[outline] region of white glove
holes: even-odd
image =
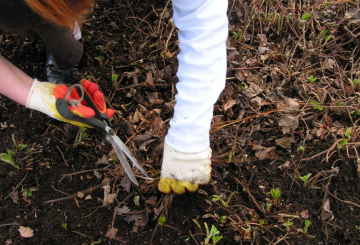
[[[199,184],[206,184],[210,181],[211,175],[211,160],[210,160],[212,152],[210,148],[200,152],[196,153],[186,153],[180,152],[172,148],[165,142],[160,181],[158,185],[158,189],[162,192],[169,194],[173,190],[177,194],[183,194],[187,190],[194,193],[198,188]]]

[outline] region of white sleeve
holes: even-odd
[[[179,66],[177,74],[179,81],[176,86],[178,93],[175,97],[177,102],[174,109],[174,115],[170,123],[170,127],[165,140],[167,144],[176,150],[187,153],[193,153],[202,151],[208,148],[210,144],[209,139],[209,134],[210,126],[213,115],[213,106],[216,102],[225,86],[227,58],[226,57],[226,40],[228,35],[227,0],[172,0],[174,14],[173,19],[178,29],[180,52],[177,57],[178,58]]]

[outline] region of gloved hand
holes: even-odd
[[[27,98],[26,107],[28,108],[37,110],[50,116],[61,121],[67,122],[78,126],[89,127],[88,125],[78,122],[69,120],[61,116],[58,111],[56,107],[56,100],[60,98],[65,98],[68,92],[69,88],[67,85],[63,84],[59,85],[47,82],[40,82],[35,78],[31,87]],[[104,109],[105,104],[103,94],[99,90],[97,85],[87,80],[83,80],[82,83],[84,88],[89,94],[93,100],[100,110]],[[69,105],[69,109],[75,114],[79,116],[87,119],[91,118],[95,116],[94,110],[87,106],[85,101],[83,100],[80,105],[75,108]],[[74,87],[71,92],[68,100],[74,99],[76,100],[80,99],[80,96]],[[110,118],[114,115],[115,111],[111,109],[106,109],[106,115]]]
[[[212,152],[210,148],[198,153],[186,153],[180,152],[174,149],[165,143],[164,148],[163,160],[162,164],[160,181],[158,185],[158,190],[164,193],[169,194],[173,191],[177,194],[183,194],[187,190],[191,192],[195,192],[198,188],[199,184],[206,184],[210,181],[211,175],[211,160],[210,160]]]

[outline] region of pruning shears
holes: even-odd
[[[151,179],[135,157],[131,152],[116,134],[114,130],[110,126],[110,121],[105,112],[106,111],[105,100],[104,103],[103,109],[101,112],[86,90],[83,85],[83,80],[78,84],[74,84],[73,86],[69,87],[68,94],[65,98],[61,98],[57,99],[56,103],[56,107],[61,116],[69,120],[79,122],[85,124],[102,131],[104,135],[104,142],[108,142],[112,144],[118,158],[130,180],[137,186],[140,186],[129,163],[126,157],[127,156],[131,161],[140,171],[146,178]],[[68,107],[70,105],[75,106],[81,102],[84,99],[88,106],[95,111],[95,116],[89,119],[83,118],[71,112]],[[72,90],[74,86],[81,97],[79,101],[68,101],[68,96]]]

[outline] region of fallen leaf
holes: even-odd
[[[329,198],[327,198],[323,206],[322,207],[322,211],[320,215],[321,219],[324,221],[330,218],[333,218],[333,213],[330,209],[330,203]]]
[[[18,195],[18,191],[17,190],[13,190],[10,194],[9,196],[12,200],[13,202],[17,204],[19,199]]]
[[[77,196],[80,198],[82,198],[86,195],[82,192],[80,190],[77,194]]]
[[[283,135],[291,132],[291,130],[295,130],[298,126],[298,118],[296,116],[288,115],[282,115],[282,116],[278,123],[282,128]]]
[[[150,197],[147,201],[146,199],[145,203],[155,206],[156,206],[157,202],[157,199],[159,199],[155,196]]]
[[[116,213],[116,214],[120,215],[127,214],[131,211],[130,208],[125,205],[121,208],[115,207],[114,210]]]
[[[255,156],[259,158],[259,160],[269,159],[273,159],[271,158],[275,157],[270,154],[276,147],[264,147],[257,145],[255,147],[255,152],[256,150]]]
[[[294,139],[290,137],[283,137],[285,138],[276,139],[275,141],[276,145],[277,145],[285,149],[289,148],[291,147],[291,143],[295,142],[294,141]]]
[[[236,100],[232,99],[230,99],[224,106],[224,111],[228,110],[230,108],[236,104],[238,102]]]
[[[263,89],[262,89],[257,85],[253,83],[254,84],[250,84],[249,88],[246,91],[249,97],[251,98],[256,96],[262,92],[263,92]]]
[[[21,237],[28,238],[33,237],[34,235],[33,231],[32,229],[28,227],[20,226],[21,227],[17,230],[20,232]]]
[[[114,228],[110,228],[112,229],[108,230],[105,236],[111,239],[115,239],[116,235],[118,231],[118,229]]]
[[[109,162],[106,156],[104,154],[101,159],[99,158],[97,162],[94,164],[102,164],[109,165]]]
[[[140,202],[140,196],[138,195],[134,197],[134,203],[135,205],[140,206],[139,200]]]
[[[120,184],[121,188],[122,186],[126,192],[130,193],[130,191],[132,183],[129,177],[127,176],[126,176],[121,180]]]
[[[104,192],[103,206],[107,206],[115,202],[114,201],[114,200],[117,196],[117,194],[110,194],[110,186],[108,184],[103,186]]]
[[[305,219],[309,218],[308,210],[305,210],[301,212],[300,215],[303,219]]]
[[[92,196],[91,195],[87,195],[85,198],[85,200],[91,200],[92,198]]]

